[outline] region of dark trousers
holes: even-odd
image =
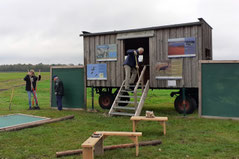
[[[62,96],[58,96],[57,94],[56,98],[57,106],[58,106],[58,110],[62,110]]]

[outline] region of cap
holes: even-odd
[[[57,78],[57,75],[53,75],[52,78],[53,81],[56,76]]]

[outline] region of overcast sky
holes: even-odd
[[[40,63],[52,64],[53,63],[62,63],[67,64],[72,63],[76,64],[83,63],[83,41],[79,34],[84,30],[92,32],[96,32],[128,29],[173,24],[198,21],[197,18],[202,17],[213,27],[213,59],[239,60],[239,54],[238,50],[239,40],[239,0],[0,0],[0,64],[29,63],[35,64]]]

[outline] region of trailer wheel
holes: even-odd
[[[185,106],[185,110],[186,114],[192,114],[196,108],[197,105],[195,99],[189,96],[186,96]],[[174,106],[176,111],[181,114],[185,113],[184,112],[184,110],[183,99],[181,95],[179,96],[177,96],[174,102]]]
[[[99,100],[99,104],[101,108],[106,109],[110,109],[112,105],[114,100],[114,96],[112,94],[108,93],[102,93],[101,95],[100,93]]]
[[[130,101],[130,97],[122,97],[121,96],[120,101]],[[117,105],[122,106],[126,106],[130,103],[120,103]],[[129,96],[129,93],[127,92],[123,92],[122,95],[127,96]]]

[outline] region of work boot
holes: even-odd
[[[34,108],[40,110],[40,108],[41,107],[37,106]]]

